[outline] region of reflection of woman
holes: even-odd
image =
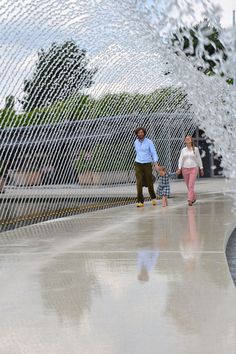
[[[182,170],[183,177],[187,186],[188,192],[188,202],[190,207],[194,202],[195,204],[196,199],[196,195],[194,189],[195,183],[199,168],[200,168],[200,172],[202,177],[204,174],[202,162],[199,151],[199,149],[194,145],[193,140],[191,136],[186,136],[185,141],[186,147],[182,149],[179,160],[177,174],[180,174]]]
[[[195,212],[196,212],[195,208],[192,208],[188,210],[188,224],[186,232],[183,237],[180,243],[180,248],[181,254],[186,263],[187,267],[189,270],[193,270],[194,266],[200,255],[201,243],[199,239],[197,231],[196,222]]]

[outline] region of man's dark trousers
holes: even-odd
[[[136,162],[135,161],[136,184],[137,186],[137,198],[139,203],[143,203],[144,202],[143,191],[143,178],[145,179],[151,199],[155,199],[157,197],[156,196],[153,185],[152,172],[152,164],[150,163],[143,163],[143,164]]]

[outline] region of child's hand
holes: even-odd
[[[200,174],[203,178],[204,174],[204,170],[202,169],[200,169]]]

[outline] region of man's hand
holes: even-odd
[[[155,165],[155,169],[158,173],[160,169],[160,167],[157,162]]]

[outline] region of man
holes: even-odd
[[[158,169],[158,156],[155,148],[153,143],[150,139],[146,138],[146,128],[140,127],[135,130],[136,139],[134,144],[136,152],[135,167],[136,178],[137,188],[137,198],[138,200],[137,207],[144,207],[143,186],[143,179],[145,179],[151,199],[152,199],[152,206],[157,204],[155,191],[154,190],[152,176],[152,164],[153,162],[157,171]]]

